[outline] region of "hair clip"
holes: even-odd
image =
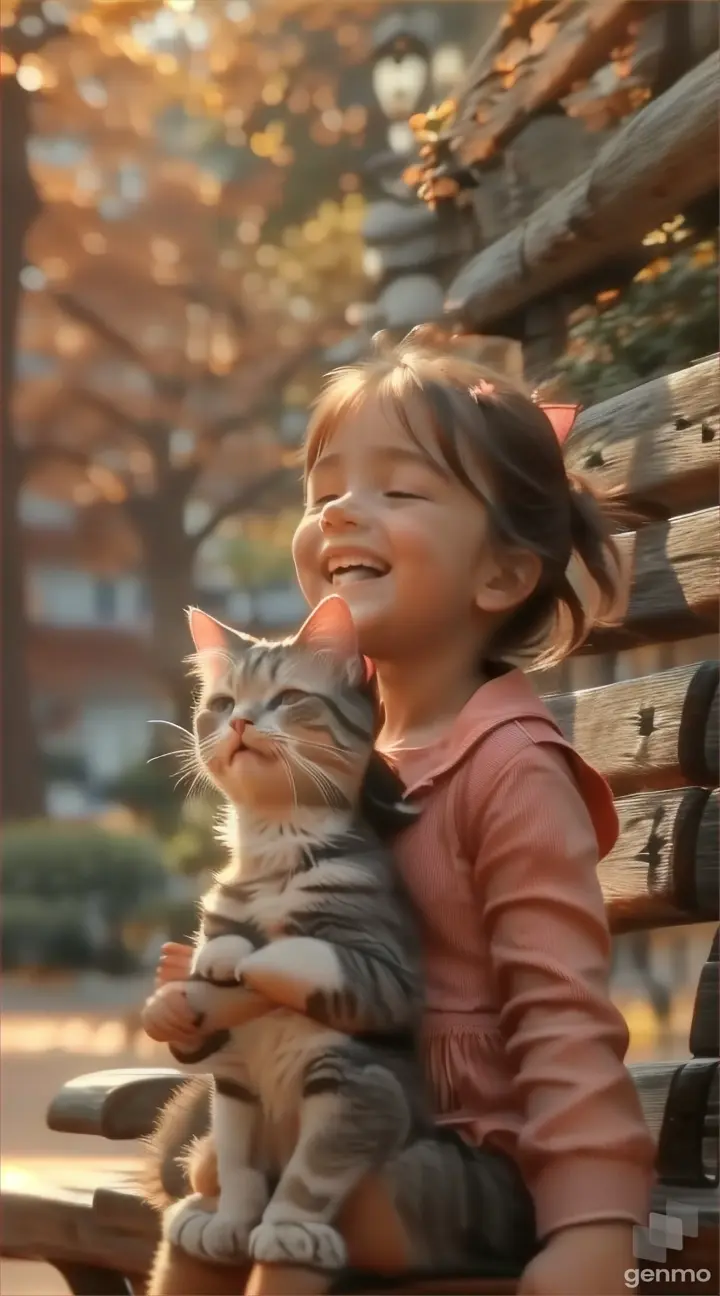
[[[482,397],[488,396],[496,394],[496,389],[494,384],[482,378],[477,384],[469,388],[469,394],[477,404]]]
[[[546,415],[561,446],[565,443],[571,432],[578,416],[583,407],[581,404],[558,404],[546,403],[538,399],[537,393],[533,393],[532,400],[542,412]]]

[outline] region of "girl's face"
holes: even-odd
[[[380,662],[423,646],[426,651],[449,637],[466,635],[482,642],[482,592],[495,569],[488,542],[487,509],[452,475],[428,431],[419,449],[392,413],[379,402],[368,398],[358,410],[346,415],[326,442],[308,478],[306,509],[293,540],[293,553],[300,585],[311,607],[331,592],[340,593],[351,609],[363,652]]]

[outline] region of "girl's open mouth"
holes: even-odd
[[[338,555],[329,559],[326,564],[326,570],[327,578],[334,587],[340,587],[353,583],[381,578],[390,572],[389,565],[382,560],[362,554],[356,555]]]

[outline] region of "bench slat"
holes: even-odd
[[[70,1190],[56,1187],[44,1180],[19,1191],[2,1193],[2,1253],[3,1257],[49,1262],[76,1263],[114,1270],[125,1275],[142,1275],[148,1272],[153,1256],[155,1236],[135,1231],[132,1220],[128,1220],[129,1227],[124,1227],[122,1219],[116,1218],[110,1226],[96,1216],[91,1192],[78,1189]]]
[[[690,1051],[695,1058],[717,1057],[720,1052],[720,964],[718,951],[719,937],[716,932],[708,959],[702,969],[695,1000],[690,1036]]]
[[[716,919],[718,915],[718,793],[695,788],[668,792],[642,793],[616,802],[621,829],[618,844],[599,866],[599,876],[613,933]]]
[[[666,505],[674,513],[716,504],[719,489],[718,458],[720,447],[720,374],[717,355],[689,368],[656,379],[583,411],[567,444],[567,466],[577,471],[587,472],[606,489],[626,488],[632,498]]]
[[[175,1068],[125,1068],[86,1074],[66,1083],[50,1104],[46,1118],[49,1129],[59,1132],[99,1135],[112,1140],[125,1140],[143,1137],[151,1132],[157,1114],[187,1076]]]
[[[717,754],[708,749],[708,768],[705,759],[698,764],[697,751],[705,751],[705,735],[714,723],[713,703],[719,675],[717,663],[702,663],[677,668],[652,675],[574,693],[549,696],[544,699],[563,733],[583,757],[598,768],[608,779],[616,795],[626,795],[641,790],[678,787],[686,782],[717,786]],[[688,732],[687,757],[693,756],[693,771],[687,775],[679,755],[679,739],[683,718],[687,713],[688,717],[685,727]]]
[[[622,625],[593,632],[582,652],[605,651],[634,646],[640,640],[660,641],[673,640],[715,632],[718,621],[718,596],[720,584],[720,551],[718,545],[718,509],[710,508],[618,536],[619,547],[632,567],[633,576],[628,610]]]

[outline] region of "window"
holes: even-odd
[[[117,602],[118,586],[116,581],[104,578],[97,578],[94,584],[94,617],[101,624],[113,624],[117,619]]]

